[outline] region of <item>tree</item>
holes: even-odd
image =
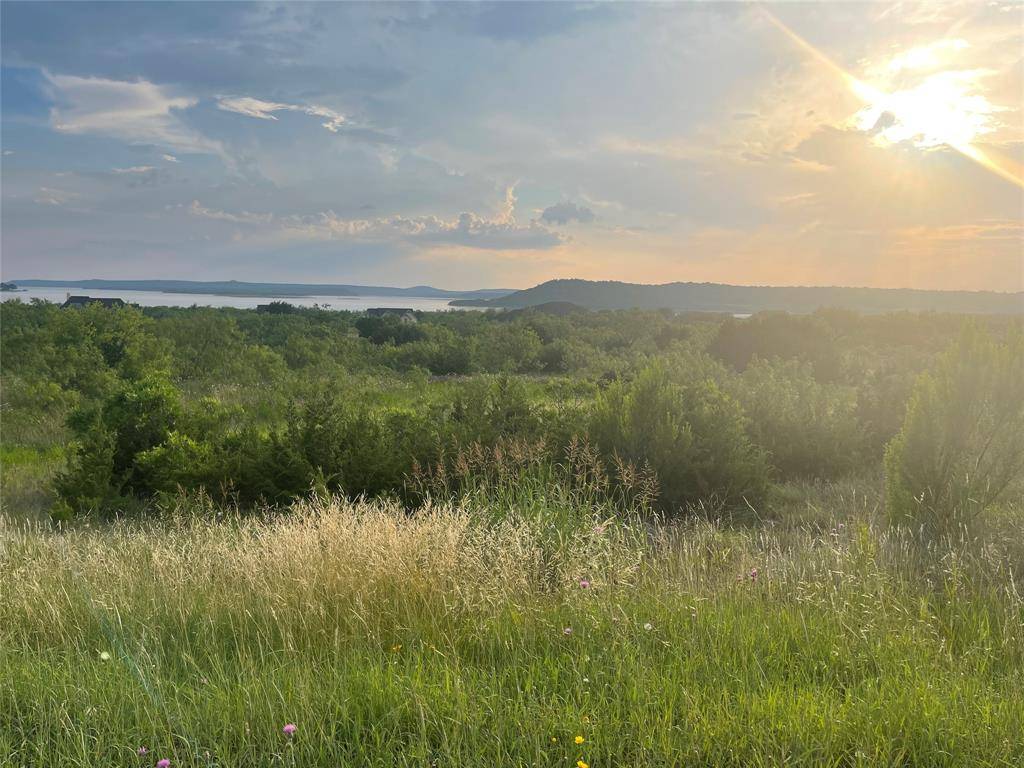
[[[981,329],[971,326],[944,356],[935,372],[922,374],[915,387],[902,430],[887,446],[885,458],[888,515],[893,522],[911,524],[941,535],[968,525],[1022,479],[1024,468],[1024,335],[1014,331],[1005,343],[999,343]]]
[[[136,460],[140,455],[164,443],[174,428],[180,413],[179,395],[176,389],[163,377],[151,376],[141,380],[124,383],[120,389],[98,406],[86,407],[73,414],[68,422],[78,439],[69,469],[58,477],[55,486],[63,504],[59,505],[58,515],[65,517],[70,513],[94,511],[126,496],[147,495],[153,490],[147,484],[147,472],[141,472]]]
[[[749,433],[753,441],[767,452],[771,463],[781,478],[834,478],[856,467],[862,455],[862,430],[856,419],[856,392],[851,388],[817,381],[809,364],[794,360],[763,360],[755,357],[741,376],[737,377],[735,391],[749,420]],[[871,461],[878,462],[877,450]]]
[[[538,360],[542,347],[540,339],[535,331],[528,326],[517,323],[511,324],[491,323],[476,337],[473,357],[478,368],[486,372],[499,373],[532,372],[538,368]]]

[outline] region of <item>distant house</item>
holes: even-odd
[[[66,300],[61,306],[61,308],[82,308],[88,305],[97,303],[102,305],[107,308],[119,308],[127,305],[121,298],[107,298],[84,296],[77,296],[69,295]]]
[[[396,317],[403,322],[410,323],[416,323],[417,321],[414,310],[410,308],[385,308],[370,308],[366,310],[366,315],[374,317],[384,317],[391,316]]]

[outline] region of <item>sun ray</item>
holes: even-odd
[[[808,41],[795,32],[764,6],[759,7],[765,18],[794,44],[837,76],[845,83],[852,93],[867,104],[879,104],[891,101],[891,95],[857,78]],[[1024,189],[1024,168],[1020,163],[999,154],[991,148],[983,148],[971,142],[948,140],[943,143],[997,176],[1014,185]],[[902,116],[896,113],[897,118]]]

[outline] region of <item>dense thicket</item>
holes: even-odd
[[[888,511],[892,519],[921,527],[933,534],[947,534],[958,528],[969,527],[978,515],[1006,494],[1024,473],[1024,336],[1016,332],[1004,343],[998,343],[975,327],[967,327],[958,342],[943,355],[935,371],[923,374],[916,384],[903,428],[887,448],[885,459]]]
[[[556,460],[574,440],[592,444],[610,468],[623,461],[656,476],[660,508],[675,513],[710,499],[730,508],[755,506],[772,481],[828,478],[880,469],[884,445],[902,429],[908,400],[921,373],[933,369],[961,332],[963,317],[908,314],[865,316],[831,310],[800,317],[771,312],[741,320],[712,315],[625,311],[555,315],[536,311],[420,313],[417,321],[278,305],[271,312],[187,307],[62,310],[53,305],[8,303],[2,305],[3,448],[60,453],[53,513],[67,517],[95,510],[129,512],[162,494],[201,488],[215,498],[247,504],[287,501],[317,490],[357,495],[392,495],[416,503],[411,473],[440,465],[469,446],[492,448],[518,441],[540,446]],[[919,385],[902,446],[940,405]],[[1020,321],[989,317],[976,332],[1000,340],[1019,332]]]

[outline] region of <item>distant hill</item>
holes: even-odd
[[[232,281],[142,280],[110,280],[96,279],[74,280],[52,280],[31,279],[16,281],[21,287],[72,287],[96,290],[128,290],[191,294],[207,294],[262,297],[345,296],[399,296],[429,298],[490,299],[510,294],[512,289],[486,289],[463,291],[442,289],[429,286],[416,286],[409,288],[331,284],[268,283]]]
[[[673,283],[652,285],[607,281],[598,282],[577,279],[550,280],[532,288],[489,299],[461,299],[450,302],[454,306],[464,306],[518,309],[554,302],[568,302],[591,310],[612,309],[669,309],[677,311],[708,311],[741,314],[769,310],[784,310],[795,313],[807,313],[823,307],[845,308],[868,313],[906,310],[980,314],[1024,314],[1024,293],[1011,293],[832,287],[792,287],[742,286],[708,283]]]

